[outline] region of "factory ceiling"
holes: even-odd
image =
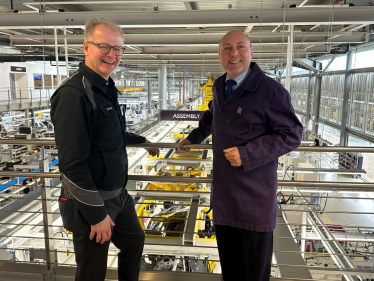
[[[148,71],[156,71],[159,64],[167,64],[170,72],[180,73],[184,71],[194,75],[211,75],[216,76],[222,73],[217,53],[219,40],[226,32],[236,29],[247,33],[253,45],[254,59],[264,70],[285,66],[288,42],[293,43],[292,54],[293,58],[316,58],[327,54],[344,53],[351,47],[367,44],[374,40],[374,1],[362,0],[343,1],[335,0],[305,0],[285,1],[269,0],[255,1],[241,0],[231,1],[203,0],[192,2],[173,0],[146,1],[140,0],[110,1],[40,1],[15,0],[11,1],[0,0],[0,46],[19,50],[18,56],[26,57],[44,53],[49,56],[54,54],[56,44],[60,56],[66,53],[75,60],[83,56],[82,46],[85,21],[91,17],[105,17],[113,20],[123,27],[126,51],[122,58],[122,67]],[[0,51],[0,59],[8,54]]]

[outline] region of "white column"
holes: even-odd
[[[64,38],[65,49],[65,53],[66,69],[66,77],[69,77],[69,73],[68,60],[68,53],[67,42],[67,38]],[[64,35],[68,34],[66,32],[66,26],[64,29]]]
[[[151,107],[152,103],[152,97],[151,84],[151,80],[148,80],[147,83],[148,100],[148,114],[147,118],[150,118],[148,117],[152,116],[152,111]]]
[[[289,25],[288,32],[289,30],[290,34],[288,37],[287,54],[286,74],[285,87],[286,91],[287,89],[290,93],[290,88],[292,71],[293,53],[293,49],[294,25]]]
[[[167,108],[166,101],[166,96],[167,78],[166,65],[159,65],[158,72],[158,80],[159,98],[159,106],[160,110],[164,110]]]
[[[57,81],[58,85],[62,84],[61,83],[61,81],[59,73],[59,60],[58,56],[59,56],[58,52],[58,48],[57,31],[57,27],[54,27],[54,31],[55,47],[55,51],[56,65]]]

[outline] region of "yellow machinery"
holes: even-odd
[[[137,214],[141,227],[144,229],[146,238],[168,239],[179,240],[183,239],[183,233],[185,230],[190,207],[190,201],[181,198],[180,200],[176,199],[163,200],[151,199],[143,201],[137,210]],[[149,182],[146,188],[148,190],[175,191],[184,192],[211,192],[205,183],[172,183],[167,180],[168,177],[177,177],[196,178],[208,176],[209,171],[201,170],[199,166],[179,166],[163,164],[161,160],[162,168],[153,174],[161,177],[165,177],[165,182]],[[214,234],[214,227],[212,222],[213,216],[213,211],[204,206],[199,208],[194,233],[194,240],[202,242],[215,243],[216,237]],[[171,157],[175,159],[181,158],[188,159],[201,159],[202,155],[202,151],[198,149],[193,149],[190,155],[183,153],[176,153]],[[216,262],[207,260],[202,262],[206,267],[207,272],[213,272]],[[148,266],[153,267],[157,267],[157,260],[150,261]],[[148,171],[155,167],[153,166],[147,166]],[[148,156],[151,159],[156,157]],[[179,259],[175,258],[174,263]],[[160,155],[159,159],[164,157]],[[161,256],[156,259],[162,259]]]
[[[122,88],[118,88],[119,92],[122,93],[125,91],[126,92],[140,91],[144,91],[146,89],[144,88],[124,88],[126,89]]]
[[[205,233],[208,231],[211,232],[212,228],[212,222],[208,220],[213,218],[213,210],[209,210],[209,208],[204,208],[203,212],[200,213],[197,220],[195,232],[196,232],[195,237],[199,240],[212,241],[216,241],[216,236],[214,235],[209,234]]]
[[[212,88],[213,84],[211,77],[209,77],[209,79],[207,83],[203,86],[198,88],[204,90],[204,100],[203,104],[197,107],[200,111],[204,111],[208,110],[208,104],[213,98]]]
[[[188,135],[188,133],[182,134],[184,133],[178,133],[174,132],[174,137],[177,138],[182,139],[187,137]]]

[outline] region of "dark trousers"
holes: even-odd
[[[115,198],[104,201],[108,213],[115,225],[112,229],[111,241],[120,251],[118,254],[118,275],[119,281],[137,281],[139,276],[140,264],[145,238],[143,229],[141,227],[135,211],[134,204],[132,197],[125,192]],[[69,217],[63,216],[64,226],[67,219],[73,235],[73,241],[76,258],[77,268],[75,281],[103,281],[106,275],[108,252],[110,241],[105,242],[104,244],[96,243],[96,235],[93,240],[88,239],[92,228],[83,217],[71,199],[66,202],[60,202],[60,208],[62,215],[61,204],[69,203],[63,207],[75,208],[75,214],[71,214]]]
[[[217,242],[222,272],[223,281],[267,281],[270,279],[273,242],[273,232],[256,232],[238,228],[222,225],[215,225]]]

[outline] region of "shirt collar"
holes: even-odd
[[[247,69],[240,75],[234,79],[232,79],[238,83],[234,86],[238,87],[240,86],[246,77],[247,77],[251,70],[250,67]],[[231,79],[228,73],[227,72],[225,81],[227,84],[227,81]]]

